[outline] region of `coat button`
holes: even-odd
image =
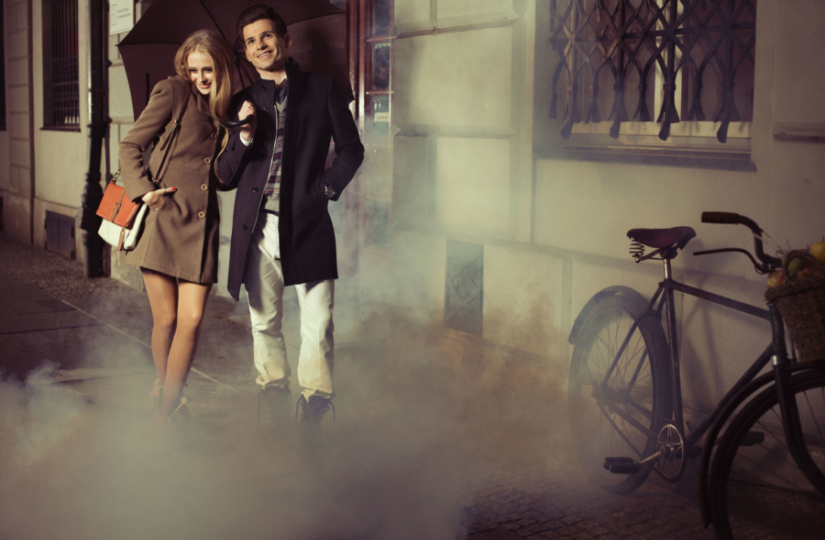
[[[208,185],[206,184],[202,184],[200,187],[201,190],[203,191],[207,191],[208,189]]]
[[[266,153],[266,149],[264,149],[260,152],[265,155]]]
[[[201,211],[198,213],[198,217],[202,219],[205,218],[205,212]]]
[[[256,193],[260,190],[256,187],[253,187],[252,190],[253,193]]]
[[[204,158],[204,162],[207,164],[211,163],[211,161],[212,161],[210,157],[206,157],[208,158]]]
[[[210,138],[214,140],[217,138],[217,132],[213,132],[212,134],[211,132]]]
[[[248,228],[249,227],[245,224],[242,225],[242,230],[246,231]]]

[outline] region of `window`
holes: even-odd
[[[44,114],[44,125],[51,128],[79,129],[79,83],[78,60],[78,0],[44,0],[43,4]]]
[[[622,133],[637,135],[654,134],[664,142],[672,135],[700,137],[715,136],[720,143],[728,142],[729,133],[748,138],[753,108],[756,0],[551,0],[551,43],[560,60],[553,77],[550,117],[555,118],[561,109],[565,120],[561,136],[567,140],[573,133],[605,133],[615,140]]]
[[[363,181],[364,247],[387,249],[390,245],[390,227],[392,215],[393,134],[392,129],[392,70],[394,34],[392,0],[369,0],[364,3],[367,27],[363,29],[366,53],[361,68],[364,74],[364,134],[365,156]]]
[[[0,130],[6,130],[6,105],[5,82],[5,55],[4,44],[5,40],[4,31],[4,4],[3,0],[0,0]]]

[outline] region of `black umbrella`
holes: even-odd
[[[135,120],[147,105],[152,88],[158,82],[176,74],[173,63],[175,53],[189,34],[200,29],[211,29],[220,32],[231,45],[236,43],[235,23],[239,14],[250,3],[246,0],[154,0],[148,10],[118,46],[123,59],[131,94]],[[300,64],[302,70],[329,75],[334,78],[340,89],[352,98],[347,53],[347,23],[345,13],[325,0],[266,0],[262,2],[273,7],[287,23],[292,42],[289,52],[291,57]],[[257,77],[256,72],[243,58],[240,63],[252,77]],[[250,76],[242,75],[246,83]],[[234,91],[242,89],[239,83]]]

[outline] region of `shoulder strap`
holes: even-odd
[[[178,116],[174,121],[173,126],[160,148],[164,151],[158,170],[159,174],[153,181],[156,184],[160,182],[163,170],[163,166],[167,158],[171,145],[169,144],[172,138],[180,126],[180,122],[185,111],[192,91],[191,86],[187,81],[187,92],[182,107]]]

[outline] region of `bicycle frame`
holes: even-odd
[[[772,316],[769,310],[758,307],[672,280],[671,261],[668,257],[664,259],[664,279],[660,284],[649,305],[650,310],[658,300],[658,306],[655,311],[660,314],[664,304],[667,311],[667,320],[666,329],[673,369],[673,398],[674,424],[681,434],[685,435],[680,370],[680,362],[675,315],[674,291],[705,300],[739,312],[772,322]],[[716,421],[720,413],[732,402],[734,397],[753,380],[771,360],[776,355],[780,356],[783,362],[787,362],[787,354],[784,344],[784,334],[777,336],[775,332],[772,341],[754,362],[720,400],[704,421],[685,438],[685,448],[692,448]]]
[[[649,302],[647,310],[641,317],[654,315],[661,318],[663,308],[666,308],[667,322],[665,326],[673,370],[673,423],[684,437],[684,421],[683,414],[679,356],[675,315],[674,291],[716,303],[725,307],[770,321],[771,317],[770,311],[680,283],[672,279],[670,259],[664,258],[664,279]],[[723,397],[710,414],[685,440],[686,447],[691,448],[715,422],[720,412],[725,409],[739,391],[751,382],[773,357],[777,348],[775,339]],[[639,323],[638,319],[633,324],[605,374],[602,384],[606,384],[613,372]],[[638,372],[645,360],[643,355],[630,383],[630,388],[635,382]],[[783,339],[782,357],[787,360]],[[653,459],[655,455],[644,458],[643,462]],[[633,421],[629,417],[624,420]]]
[[[606,385],[614,371],[641,319],[647,316],[661,317],[663,309],[667,317],[666,332],[672,364],[673,412],[672,422],[684,439],[684,452],[688,455],[689,450],[695,447],[708,430],[719,423],[711,435],[714,440],[721,426],[738,406],[759,388],[773,382],[778,388],[786,438],[793,453],[794,459],[806,470],[816,470],[811,457],[805,449],[798,411],[794,400],[785,398],[788,392],[787,383],[792,372],[811,368],[815,365],[791,364],[788,356],[784,334],[784,326],[781,316],[774,306],[764,309],[672,280],[671,257],[663,257],[664,277],[648,304],[647,310],[633,323],[617,353],[607,370],[602,384]],[[698,427],[685,437],[680,370],[680,362],[675,315],[674,291],[715,303],[742,313],[766,320],[771,323],[772,341],[715,406]],[[632,388],[646,358],[643,354],[628,386]],[[825,494],[825,486],[820,478],[811,478],[812,483]],[[647,463],[661,456],[657,452],[643,458],[640,463]],[[774,371],[759,377],[760,373],[771,362]],[[617,410],[618,414],[630,423],[636,425],[636,421]]]

